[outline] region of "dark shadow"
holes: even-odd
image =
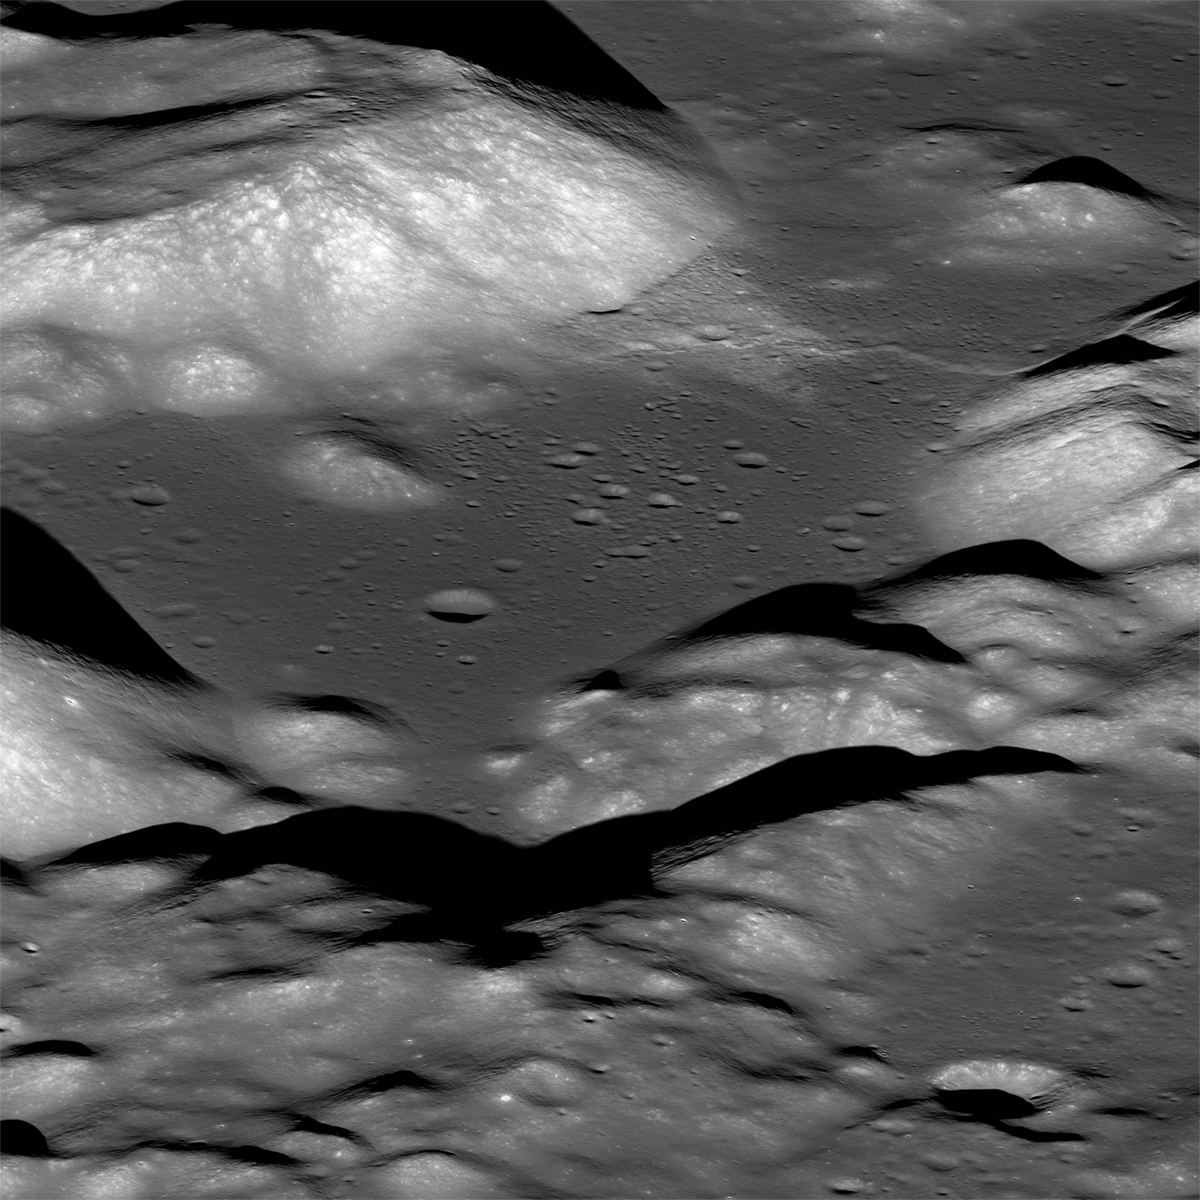
[[[489,613],[469,613],[442,611],[429,611],[428,615],[434,619],[445,623],[466,624],[478,621],[489,615]]]
[[[887,610],[889,600],[898,592],[936,581],[1003,575],[1016,575],[1065,585],[1102,582],[1104,576],[1077,565],[1037,541],[1018,539],[973,546],[945,554],[905,573],[857,588],[839,584],[805,584],[788,586],[735,607],[627,657],[619,665],[576,680],[576,691],[615,690],[636,686],[639,667],[668,653],[713,640],[754,635],[805,635],[834,639],[867,649],[897,652],[936,662],[965,663],[966,658],[919,625],[863,619]]]
[[[502,930],[491,930],[484,928],[470,938],[462,958],[463,964],[492,969],[500,969],[532,961],[549,953],[547,942],[537,934],[526,931]]]
[[[826,584],[793,585],[751,600],[693,628],[677,639],[684,644],[721,638],[759,634],[793,634],[832,638],[870,649],[894,651],[941,662],[962,663],[966,659],[919,626],[904,624],[876,624],[859,618],[854,612],[860,605],[858,590],[848,585]]]
[[[31,881],[25,870],[17,863],[5,858],[0,858],[0,883],[19,888],[27,888],[31,886]]]
[[[215,1151],[233,1162],[264,1166],[275,1166],[296,1168],[297,1160],[286,1154],[251,1145],[235,1146],[231,1147],[214,1145],[205,1148]],[[189,1150],[195,1149],[189,1145]]]
[[[167,1139],[149,1139],[138,1143],[137,1148],[156,1149],[174,1152],[194,1153],[205,1152],[215,1154],[235,1163],[293,1168],[297,1167],[297,1160],[286,1154],[250,1145],[227,1146],[203,1141],[179,1141]]]
[[[770,994],[756,991],[735,991],[728,994],[727,1000],[732,1003],[743,1004],[769,1011],[778,1011],[790,1016],[796,1015],[796,1010],[791,1004]]]
[[[1034,1115],[1039,1111],[1038,1107],[1021,1097],[1001,1089],[957,1089],[937,1092],[937,1099],[948,1111],[986,1121],[1018,1119]]]
[[[403,1069],[374,1077],[356,1085],[343,1095],[376,1095],[390,1092],[399,1087],[415,1091],[428,1091],[436,1089],[436,1084],[413,1071]]]
[[[926,124],[904,125],[898,127],[910,133],[937,134],[960,134],[973,135],[1006,161],[1027,161],[1039,159],[1053,152],[1044,139],[1032,137],[1029,130],[982,120],[960,119]]]
[[[527,930],[504,928],[502,917],[491,911],[490,897],[477,907],[461,903],[400,915],[383,926],[369,929],[343,941],[345,945],[370,945],[386,943],[437,945],[443,958],[457,965],[499,969],[533,961],[551,952],[553,939]]]
[[[416,941],[457,940],[473,943],[477,960],[503,966],[540,951],[540,939],[514,942],[503,926],[535,917],[565,913],[611,901],[657,894],[656,878],[762,828],[811,813],[883,799],[898,799],[923,788],[969,782],[982,776],[1078,771],[1067,759],[1042,752],[1005,747],[921,757],[890,747],[864,746],[793,757],[669,811],[623,816],[566,833],[528,849],[429,814],[395,813],[352,807],[302,814],[271,825],[223,835],[212,857],[192,874],[193,884],[239,876],[268,864],[287,864],[320,871],[372,892],[426,906],[428,911],[398,918],[383,937]]]
[[[421,813],[391,813],[355,806],[300,814],[275,823],[221,836],[212,857],[193,874],[196,880],[228,878],[248,873],[267,863],[288,864],[321,871],[376,893],[435,907],[487,907],[520,875],[521,849],[499,838],[479,833],[440,817]]]
[[[38,525],[7,507],[0,511],[0,627],[38,642],[58,647],[113,669],[171,683],[197,683],[197,679],[167,654],[100,584],[83,564]]]
[[[53,866],[87,865],[92,866],[145,861],[175,860],[209,856],[217,852],[223,836],[211,827],[182,823],[169,823],[149,827],[91,843],[49,864]]]
[[[96,1056],[96,1051],[82,1043],[72,1041],[48,1040],[17,1045],[3,1053],[6,1059],[44,1055],[56,1055],[79,1058],[90,1058]]]
[[[168,749],[163,752],[168,759],[197,771],[213,775],[229,783],[244,784],[248,783],[244,773],[228,763],[199,753],[181,750]]]
[[[203,121],[216,117],[224,117],[265,107],[277,102],[280,93],[269,97],[183,106],[151,112],[91,119],[81,118],[60,118],[61,125],[87,127],[98,141],[110,132],[117,133],[127,130],[146,131]],[[295,94],[297,89],[289,89],[285,94]]]
[[[909,125],[901,125],[900,128],[912,132],[924,133],[957,132],[988,134],[1008,136],[1020,136],[1028,132],[1017,126],[1000,125],[990,121],[961,118],[954,120],[929,124]]]
[[[921,757],[893,747],[865,746],[836,749],[792,757],[669,811],[617,819],[561,836],[531,852],[535,858],[572,867],[572,855],[564,850],[592,829],[598,843],[647,841],[655,875],[707,855],[763,827],[778,824],[806,814],[881,800],[903,800],[908,794],[926,788],[969,783],[980,777],[1052,772],[1079,773],[1080,769],[1062,756],[1019,748],[996,747],[981,751],[962,750]],[[575,886],[564,878],[563,887]]]
[[[624,686],[618,673],[611,669],[606,669],[586,680],[579,689],[583,691],[610,690],[621,690]]]
[[[886,1064],[888,1059],[874,1046],[851,1044],[840,1047],[838,1051],[839,1055],[852,1060]]]
[[[379,423],[364,418],[343,416],[341,423],[331,423],[318,432],[323,440],[350,444],[368,458],[377,459],[390,466],[424,475],[429,474],[422,462],[422,455],[414,447],[390,437]]]
[[[273,698],[268,702],[271,708],[320,714],[332,714],[348,716],[377,723],[388,724],[391,717],[382,706],[340,695],[330,694],[316,695],[284,694]]]
[[[957,1089],[938,1093],[937,1099],[949,1111],[978,1118],[985,1121],[1018,1119],[1034,1115],[1039,1111],[1038,1107],[1021,1097],[1001,1089]]]
[[[310,797],[285,787],[271,785],[259,788],[251,792],[252,797],[267,801],[303,807],[315,807],[319,802]]]
[[[1175,320],[1200,315],[1200,282],[1192,282],[1161,294],[1149,300],[1118,311],[1111,316],[1116,320],[1130,320],[1142,317],[1152,318],[1156,321],[1161,320]]]
[[[1103,582],[1104,576],[1073,562],[1039,542],[1026,539],[1013,539],[968,547],[942,555],[908,572],[863,589],[863,596],[869,599],[880,593],[886,593],[929,582],[965,578],[1008,575],[1034,579],[1065,585],[1091,584]]]
[[[1175,357],[1175,351],[1122,334],[1083,346],[1024,372],[1023,377],[1032,378],[1092,367],[1123,366],[1135,363]]]
[[[186,0],[143,12],[90,16],[50,3],[9,4],[5,25],[65,40],[182,36],[194,28],[218,26],[238,30],[300,31],[314,29],[391,44],[438,50],[478,65],[499,76],[581,96],[597,98],[642,110],[663,111],[665,105],[548,2],[536,0],[411,0],[394,4],[363,0],[290,4],[257,0]]]
[[[299,1115],[293,1128],[298,1132],[308,1132],[329,1137],[338,1137],[355,1144],[365,1144],[363,1139],[357,1134],[348,1128],[328,1124],[306,1115]]]
[[[1069,156],[1040,166],[1016,181],[1016,185],[1059,182],[1075,183],[1139,200],[1161,202],[1165,197],[1147,188],[1102,160],[1088,156]]]
[[[25,1121],[16,1119],[0,1119],[0,1153],[14,1156],[32,1158],[50,1158],[51,1154],[46,1138],[37,1127]]]
[[[1048,1131],[1032,1129],[1013,1123],[1037,1115],[1043,1109],[1025,1098],[1002,1089],[958,1089],[936,1092],[936,1098],[945,1113],[960,1121],[977,1122],[1019,1139],[1033,1143],[1075,1142],[1085,1140],[1081,1134],[1071,1131]]]

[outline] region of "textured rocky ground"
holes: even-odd
[[[1177,282],[1093,308],[1019,367],[983,334],[946,367],[949,342],[888,339],[887,316],[872,314],[873,349],[844,328],[803,326],[781,293],[696,254],[734,213],[718,168],[676,118],[626,104],[647,142],[560,130],[581,102],[516,112],[489,82],[455,94],[446,57],[366,45],[368,66],[317,80],[315,132],[292,118],[312,102],[314,54],[353,55],[346,31],[300,39],[205,33],[196,47],[86,43],[68,88],[44,68],[60,48],[18,38],[18,156],[56,136],[45,110],[95,124],[161,108],[160,85],[196,106],[230,94],[290,131],[274,139],[228,106],[181,129],[222,131],[216,155],[136,126],[28,168],[120,179],[121,211],[60,212],[31,186],[15,200],[17,398],[5,528],[5,1179],[11,1197],[485,1197],[739,1196],[1194,1197],[1195,802],[1197,585],[1195,287]],[[881,220],[876,262],[839,242],[827,253],[886,293],[898,260],[933,250],[983,294],[989,288],[1178,250],[1184,204],[1068,154],[1038,158],[1034,119],[1021,132],[953,123],[933,134],[896,130],[837,177],[902,195],[903,233]],[[549,172],[516,172],[536,222],[565,220],[558,270],[505,239],[502,295],[457,254],[449,215],[421,228],[371,199],[342,223],[379,118],[372,107],[343,145],[322,122],[375,70],[429,95],[412,102],[434,129],[462,95],[500,124],[463,153],[481,195],[496,192],[491,140],[532,137],[554,160],[609,141],[595,178],[641,197],[647,176],[686,175],[686,201],[636,221],[656,250],[619,259],[579,230],[612,234],[585,170],[563,210]],[[219,557],[198,513],[234,468],[196,485],[128,477],[107,497],[84,480],[115,425],[129,464],[163,438],[136,422],[156,408],[187,417],[166,430],[182,470],[248,413],[263,436],[255,466],[314,540],[362,528],[326,593],[365,570],[361,615],[305,627],[329,672],[262,659],[247,681],[215,638],[165,639],[154,623],[202,620],[212,577],[249,608],[254,571]],[[700,33],[671,24],[676,6],[648,6],[688,63],[696,48],[808,40],[849,79],[855,55],[880,54],[897,73],[1014,33],[1043,48],[1062,6],[957,6],[760,6],[694,13]],[[227,149],[235,127],[272,187],[344,155],[313,193],[325,229],[363,229],[432,292],[354,290],[295,253],[295,213],[234,247],[225,235],[249,188],[246,149]],[[520,622],[521,602],[461,564],[507,552],[463,511],[482,502],[519,515],[528,550],[489,569],[522,580],[548,544],[604,584],[616,609],[581,608],[588,642],[560,655],[556,631]],[[903,395],[915,378],[956,404],[954,426],[917,456],[844,413],[848,390],[821,391],[832,370]],[[172,575],[189,611],[132,619],[47,532],[132,513],[150,545],[87,555],[112,592]],[[769,246],[755,179],[786,172],[749,134],[729,137],[651,61],[644,81],[699,122],[744,194],[749,245]],[[725,533],[778,568],[736,578],[719,603],[693,604],[701,542]],[[508,457],[439,435],[400,454],[391,422],[404,406],[456,410]],[[199,165],[203,194],[160,195],[168,174],[114,172],[104,156],[148,147]],[[191,324],[96,300],[128,293],[123,238],[160,256],[133,295],[178,296]],[[236,388],[213,372],[222,320],[244,302],[241,354],[268,383]],[[568,402],[613,400],[614,412],[534,441],[549,379]],[[332,306],[382,352],[361,382],[319,314]],[[490,714],[453,742],[431,736],[450,663],[477,676],[448,686],[451,707]],[[263,290],[283,244],[303,298],[293,327]],[[498,628],[527,660],[517,695],[487,654]],[[534,482],[475,492],[471,480],[521,456]],[[595,5],[594,37],[621,47],[627,6]],[[355,676],[335,660],[369,632],[380,664]],[[636,430],[608,387],[615,378],[646,404]],[[209,214],[203,235],[147,235]],[[430,135],[435,160],[434,178],[462,163]],[[410,596],[372,624],[377,592]],[[626,311],[572,320],[567,313],[612,302]],[[745,434],[714,448],[706,420]],[[111,202],[93,180],[71,204]],[[520,340],[498,369],[492,338]],[[259,553],[286,579],[264,528]],[[214,301],[206,269],[232,281]],[[109,54],[122,62],[119,114]]]

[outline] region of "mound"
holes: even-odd
[[[6,27],[5,232],[5,419],[14,429],[41,430],[136,405],[202,415],[260,410],[304,411],[336,397],[383,409],[422,397],[448,402],[432,382],[446,356],[487,358],[580,311],[614,309],[686,263],[732,224],[733,190],[680,119],[665,111],[576,96],[500,76],[447,54],[324,32],[284,35],[202,28],[179,37],[110,38],[76,46]]]

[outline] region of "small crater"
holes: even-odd
[[[946,1110],[961,1117],[987,1122],[999,1122],[1020,1120],[1051,1108],[1062,1101],[1070,1090],[1070,1079],[1058,1070],[1032,1062],[1012,1060],[972,1060],[951,1065],[936,1073],[930,1080],[937,1099]]]
[[[469,623],[480,620],[494,611],[497,606],[496,601],[484,591],[464,587],[443,590],[427,596],[423,602],[426,612],[436,619],[451,623]]]

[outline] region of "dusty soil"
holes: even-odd
[[[88,332],[97,302],[52,334],[50,267],[22,268],[32,301],[13,320],[51,379],[50,400],[13,408],[3,445],[9,758],[5,915],[6,1194],[16,1197],[820,1197],[1190,1197],[1195,1184],[1195,635],[1194,368],[1196,12],[1184,3],[586,3],[425,6],[407,34],[378,24],[384,5],[174,5],[125,18],[10,5],[6,24],[91,54],[70,80],[53,54],[27,70],[21,119],[83,122],[51,155],[15,139],[14,205],[45,205],[24,246],[155,219],[129,208],[120,163],[95,165],[86,120],[129,121],[134,67],[109,32],[185,40],[189,21],[416,45],[554,90],[578,89],[644,114],[647,144],[680,154],[678,202],[640,211],[629,233],[577,202],[602,251],[578,265],[567,238],[554,288],[539,288],[535,238],[513,241],[487,290],[445,265],[388,334],[404,353],[368,386],[291,362],[257,326],[244,336],[258,373],[236,376],[229,405],[159,383],[92,396],[74,380],[154,357],[131,335]],[[289,70],[323,102],[289,43],[269,39],[163,76],[169,89],[271,89]],[[62,289],[115,277],[114,255],[63,252]],[[188,242],[219,257],[231,235],[221,208]],[[643,148],[638,190],[677,178]],[[702,149],[683,139],[655,102],[684,117]]]

